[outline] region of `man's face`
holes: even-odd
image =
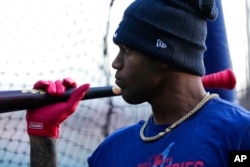
[[[150,57],[136,51],[123,45],[119,45],[120,50],[117,56],[112,63],[112,67],[117,70],[115,76],[116,80],[116,84],[121,88],[122,92],[122,96],[127,103],[133,104],[137,104],[149,101],[152,97],[160,82],[161,77],[160,76],[162,70],[161,67],[161,62],[155,60],[150,58]]]

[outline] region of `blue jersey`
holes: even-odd
[[[194,115],[182,123],[163,137],[157,140],[150,142],[144,142],[140,137],[139,133],[144,121],[141,121],[134,125],[120,129],[116,131],[104,140],[88,159],[89,166],[92,167],[229,167],[229,155],[230,151],[243,150],[250,150],[250,112],[241,107],[229,102],[223,100],[219,98],[214,98],[208,102]],[[152,118],[148,124],[144,132],[144,136],[153,136],[165,130],[166,126],[155,125]]]

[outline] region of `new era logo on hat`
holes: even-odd
[[[167,46],[162,40],[158,39],[157,39],[156,43],[156,47],[163,48],[167,48]]]

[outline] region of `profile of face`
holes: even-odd
[[[116,84],[121,88],[121,95],[125,101],[131,104],[139,104],[145,102],[149,102],[154,95],[156,91],[160,84],[162,76],[163,71],[161,67],[162,62],[152,59],[152,58],[141,53],[126,46],[122,45],[118,45],[119,47],[119,52],[112,64],[112,67],[117,70],[115,76],[116,80]]]

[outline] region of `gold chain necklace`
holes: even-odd
[[[162,137],[176,127],[184,121],[190,117],[195,113],[207,102],[211,99],[219,96],[216,94],[211,94],[211,96],[208,92],[199,103],[188,113],[174,123],[172,124],[162,132],[160,132],[155,136],[150,137],[146,137],[144,134],[144,131],[149,121],[151,116],[148,119],[143,125],[141,129],[140,130],[140,136],[142,140],[148,142],[156,140]]]

